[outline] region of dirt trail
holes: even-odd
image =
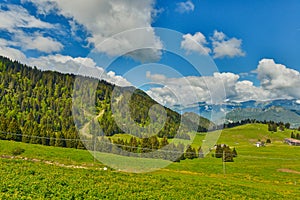
[[[89,130],[88,129],[90,124],[92,120],[95,120],[102,116],[104,114],[104,110],[103,109],[100,113],[91,120],[84,125],[83,128],[82,127],[79,131],[79,133],[87,137],[93,137],[89,134]]]
[[[54,165],[56,166],[68,168],[81,169],[89,169],[98,170],[102,170],[106,167],[102,168],[98,168],[86,166],[80,165],[69,165],[61,163],[54,161],[43,160],[34,158],[30,158],[17,156],[1,155],[0,158],[9,159],[26,160],[24,161],[38,162],[50,165]]]
[[[289,173],[300,174],[300,172],[295,170],[287,169],[278,169],[279,172],[284,172]]]

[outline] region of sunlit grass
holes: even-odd
[[[116,170],[103,170],[104,165],[95,160],[89,151],[45,146],[6,141],[0,141],[0,155],[11,155],[13,148],[20,147],[26,151],[18,157],[35,158],[41,160],[49,160],[62,163],[88,167],[84,169],[70,168],[54,165],[50,165],[44,162],[36,162],[19,159],[0,158],[0,199],[19,198],[24,197],[36,199],[52,198],[61,199],[83,198],[89,199],[206,199],[297,199],[300,194],[300,174],[296,173],[300,171],[300,147],[290,146],[282,142],[284,138],[289,136],[291,131],[289,130],[283,132],[271,133],[267,131],[267,125],[253,124],[223,130],[218,142],[227,144],[237,149],[238,155],[234,162],[223,165],[222,160],[212,157],[213,151],[203,159],[184,160],[179,163],[173,163],[164,168],[149,173],[127,173]],[[111,159],[110,163],[118,163],[124,167],[128,167],[128,161],[133,169],[153,166],[153,162],[158,162],[158,160],[142,159],[145,165],[137,164],[135,158],[116,156],[111,156],[111,154],[101,153],[102,159]],[[255,142],[259,140],[266,140],[268,137],[273,142],[265,147],[256,148]],[[198,133],[193,142],[193,146],[198,147],[206,136]]]

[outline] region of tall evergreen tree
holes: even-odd
[[[190,145],[189,145],[186,150],[185,154],[185,158],[190,159],[198,158],[197,157],[196,152],[194,148]]]
[[[223,151],[223,157],[222,155],[223,159],[223,162],[233,162],[233,154],[230,148],[231,147],[225,146],[223,149],[224,153]]]
[[[237,157],[237,152],[235,148],[232,150],[232,153],[233,157]]]
[[[291,132],[291,138],[295,138],[295,136],[294,132]]]
[[[222,158],[223,154],[223,149],[219,143],[216,147],[215,156],[217,158]]]

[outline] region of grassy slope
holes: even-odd
[[[251,198],[260,199],[264,198],[281,199],[287,198],[296,199],[300,194],[300,175],[295,173],[280,172],[279,169],[288,169],[300,172],[300,147],[292,147],[282,143],[282,139],[290,135],[290,131],[269,133],[266,126],[257,124],[258,125],[247,125],[224,130],[218,143],[225,143],[237,149],[238,156],[233,163],[226,163],[226,175],[223,174],[223,166],[221,160],[214,158],[209,155],[203,159],[186,160],[179,163],[175,163],[165,168],[155,172],[142,174],[135,174],[98,170],[103,166],[99,163],[94,163],[91,154],[87,151],[72,149],[50,147],[5,141],[0,141],[0,155],[9,155],[12,149],[19,146],[27,150],[20,156],[24,157],[55,161],[60,163],[84,166],[88,166],[88,169],[76,169],[47,164],[43,162],[35,162],[16,159],[0,158],[0,199],[11,197],[20,197],[25,196],[33,198],[63,198],[67,199],[78,198],[101,199],[106,198],[110,199],[119,197],[123,199],[133,198],[138,199],[195,199],[208,198],[247,199]],[[264,140],[269,137],[273,143],[263,148],[257,148],[254,144],[259,139]],[[198,146],[205,136],[199,135],[194,139],[194,146]]]

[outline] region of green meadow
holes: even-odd
[[[0,141],[0,199],[298,199],[300,194],[300,147],[290,146],[283,143],[283,139],[290,136],[291,130],[274,133],[267,131],[267,125],[257,124],[251,124],[223,130],[218,142],[220,144],[225,144],[236,148],[238,155],[233,162],[223,163],[221,159],[213,157],[214,150],[203,159],[183,160],[178,163],[172,163],[162,169],[145,173],[131,173],[121,172],[103,164],[96,160],[89,151],[37,145],[7,141]],[[198,148],[206,136],[199,133],[194,139],[193,146]],[[259,148],[254,145],[258,140],[265,141],[271,139],[271,143]],[[26,150],[21,155],[13,156],[12,151],[18,147]],[[110,155],[102,155],[108,157]]]

